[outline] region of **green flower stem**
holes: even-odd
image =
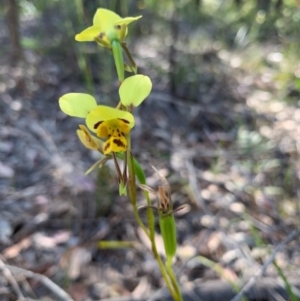
[[[156,246],[155,239],[155,221],[153,211],[151,207],[151,201],[148,192],[144,191],[144,195],[146,199],[148,208],[147,209],[147,214],[148,224],[149,230],[150,232],[148,236],[150,240],[152,248],[152,252],[158,264],[161,271],[163,277],[170,292],[170,293],[174,299],[175,300],[181,301],[181,299],[178,299],[174,290],[173,291],[174,284],[170,283],[170,278],[173,283],[171,276],[169,278],[166,268],[163,263],[161,258],[158,253]],[[177,293],[178,296],[182,296],[181,295],[180,291],[179,294]]]
[[[170,293],[174,299],[174,300],[178,301],[182,301],[179,297],[178,293],[175,291],[173,286],[171,282],[165,266],[162,261],[162,260],[157,251],[156,245],[155,242],[155,238],[154,234],[150,233],[150,239],[152,247],[152,252],[158,264],[163,277],[168,288]]]
[[[177,284],[174,274],[169,276],[165,266],[162,261],[162,260],[157,251],[155,240],[155,228],[154,230],[155,223],[153,211],[149,206],[147,209],[147,215],[149,230],[146,227],[142,221],[139,215],[137,204],[136,191],[136,184],[135,177],[134,162],[133,157],[131,151],[131,138],[129,132],[126,137],[128,144],[127,152],[126,152],[129,176],[127,186],[128,184],[128,192],[129,196],[133,209],[134,215],[139,225],[143,230],[149,238],[151,243],[152,248],[152,252],[158,264],[163,277],[168,288],[170,293],[175,301],[182,301],[182,299],[178,285],[174,285],[174,281],[172,278],[173,275]],[[112,50],[120,84],[124,81],[124,64],[122,51],[122,47],[118,41],[112,41]],[[151,202],[148,193],[146,195],[147,205],[150,206]]]
[[[178,283],[177,279],[172,268],[172,259],[170,258],[168,258],[166,262],[166,266],[167,272],[170,278],[174,289],[178,297],[178,300],[183,301],[183,300],[179,284]]]
[[[136,195],[136,191],[135,174],[133,162],[133,157],[131,153],[131,142],[130,133],[129,133],[126,138],[128,143],[128,148],[126,154],[127,158],[128,170],[129,174],[128,183],[128,192],[131,203],[133,207],[133,209],[134,215],[139,225],[144,231],[147,235],[149,238],[149,232],[148,230],[140,218],[137,205]]]
[[[155,242],[154,221],[154,217],[153,212],[151,208],[147,208],[147,214],[149,227],[149,231],[141,220],[138,212],[136,196],[136,191],[135,174],[133,162],[133,157],[131,153],[131,143],[130,134],[128,134],[126,138],[128,143],[127,156],[128,170],[129,174],[128,185],[128,193],[132,204],[135,217],[139,225],[144,231],[149,238],[151,243],[152,248],[152,252],[158,264],[164,279],[172,297],[177,301],[180,301],[177,296],[173,288],[172,284],[168,275],[165,267],[157,251]],[[152,204],[151,203],[148,192],[146,196],[148,206]]]

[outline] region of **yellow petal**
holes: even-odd
[[[85,118],[89,113],[89,112],[97,106],[96,100],[91,95],[83,93],[68,93],[59,98],[59,103],[60,109],[66,114],[70,116],[75,117]]]
[[[103,153],[103,142],[99,139],[91,135],[88,130],[84,125],[79,125],[80,129],[77,130],[77,133],[78,137],[83,145],[87,148],[89,149],[96,150],[101,151],[99,152]]]
[[[96,12],[93,19],[93,25],[95,25],[101,27],[101,32],[105,32],[111,30],[113,27],[114,29],[114,23],[122,18],[119,15],[112,11],[106,9],[100,8],[96,10]]]
[[[116,137],[112,136],[105,142],[104,147],[104,154],[106,155],[112,152],[123,152],[127,150],[127,146],[128,146],[126,138],[122,136],[120,137]]]
[[[131,129],[134,125],[134,118],[132,114],[128,112],[119,110],[111,107],[105,106],[97,106],[89,113],[86,119],[86,123],[88,127],[92,132],[96,132],[97,129],[101,122],[104,121],[116,119],[120,119],[127,123]]]
[[[81,42],[90,41],[94,41],[96,37],[100,36],[101,30],[100,26],[91,26],[84,30],[80,33],[75,36],[75,40]]]
[[[130,127],[126,122],[123,121],[125,120],[118,120],[119,124],[119,128],[122,133],[127,134],[129,133],[131,128]]]
[[[141,18],[143,16],[140,16],[136,17],[128,17],[120,19],[114,22],[115,28],[116,30],[119,29],[119,32],[117,32],[117,36],[118,36],[120,41],[123,42],[124,38],[126,37],[128,32],[128,28],[127,25]],[[117,26],[122,26],[119,28],[115,27]]]
[[[142,18],[142,16],[138,16],[136,17],[130,17],[122,18],[118,20],[117,20],[113,23],[116,25],[123,25],[123,24],[127,25],[141,18]]]
[[[136,75],[126,78],[122,84],[119,89],[119,93],[121,101],[124,106],[128,106],[132,104],[132,105],[136,106],[140,105],[143,100],[150,94],[152,87],[152,83],[149,77],[144,75]]]
[[[113,119],[111,120],[103,121],[98,125],[97,130],[96,132],[98,137],[103,138],[107,138],[111,136],[119,137],[124,136],[129,133],[131,129],[126,120],[125,122],[124,119]]]
[[[97,131],[97,136],[101,138],[107,138],[109,134],[108,132],[108,128],[106,122],[103,122],[98,126]]]

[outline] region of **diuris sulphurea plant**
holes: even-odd
[[[137,223],[147,235],[151,243],[153,255],[157,262],[165,282],[174,300],[181,301],[182,297],[180,289],[172,268],[172,260],[176,253],[177,244],[176,231],[176,226],[171,198],[170,188],[166,179],[161,177],[162,185],[156,191],[147,186],[145,174],[141,166],[135,158],[132,149],[131,131],[135,124],[134,111],[150,94],[153,84],[147,75],[137,74],[137,68],[124,40],[128,33],[128,24],[138,20],[143,16],[121,18],[118,14],[103,8],[98,8],[93,19],[94,24],[75,36],[76,41],[83,42],[94,42],[111,50],[113,56],[120,85],[118,104],[114,107],[98,104],[95,98],[89,94],[72,92],[61,96],[59,100],[60,109],[66,114],[72,117],[82,118],[85,124],[80,124],[77,133],[80,141],[86,148],[97,151],[102,154],[102,159],[95,163],[88,171],[89,172],[96,168],[100,168],[109,160],[113,159],[118,177],[119,195],[128,195]],[[157,214],[165,249],[166,261],[162,259],[158,253],[155,241],[155,218]],[[140,219],[140,213],[137,203],[137,186],[142,188],[147,203],[145,207],[147,211],[147,224]],[[150,201],[149,193],[155,194],[159,200],[158,207],[154,206]],[[124,64],[123,53],[128,57],[129,65]],[[134,72],[133,76],[125,77],[125,71]],[[123,160],[123,166],[122,171],[118,160]]]

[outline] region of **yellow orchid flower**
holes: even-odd
[[[127,150],[128,142],[127,144],[126,136],[134,125],[134,118],[132,114],[128,112],[105,106],[97,106],[96,100],[91,95],[82,93],[68,93],[59,98],[59,104],[60,108],[65,114],[74,117],[86,118],[86,123],[91,132],[96,133],[99,138],[106,139],[106,141],[102,147],[100,141],[91,135],[85,127],[81,125],[79,130],[77,130],[77,135],[84,146],[90,149],[96,149],[105,154],[106,155],[112,152],[123,152]]]
[[[105,155],[113,152],[123,152],[127,150],[128,145],[127,141],[126,136],[134,125],[134,118],[132,114],[128,112],[105,106],[96,106],[88,115],[86,119],[86,123],[88,127],[91,131],[96,133],[99,138],[106,139],[103,147],[103,151]]]
[[[87,28],[80,33],[75,36],[75,40],[81,42],[92,41],[96,41],[100,45],[111,49],[111,43],[116,40],[122,43],[127,34],[128,30],[127,25],[134,21],[139,19],[143,16],[121,18],[120,16],[112,11],[103,8],[99,8],[96,12],[93,19],[93,26]]]

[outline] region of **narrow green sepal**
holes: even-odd
[[[131,71],[129,72],[135,72],[133,73],[137,74],[137,66],[130,53],[126,45],[126,43],[122,43],[122,47],[126,54],[129,61],[129,66],[127,67],[130,67]]]
[[[127,196],[127,190],[126,186],[122,180],[121,181],[119,184],[119,195],[122,196],[122,195]]]
[[[112,50],[116,67],[119,80],[122,83],[124,80],[124,63],[122,49],[120,42],[117,40],[113,40],[112,43]]]
[[[129,64],[124,63],[124,70],[131,73],[133,72],[132,68],[128,65]]]

